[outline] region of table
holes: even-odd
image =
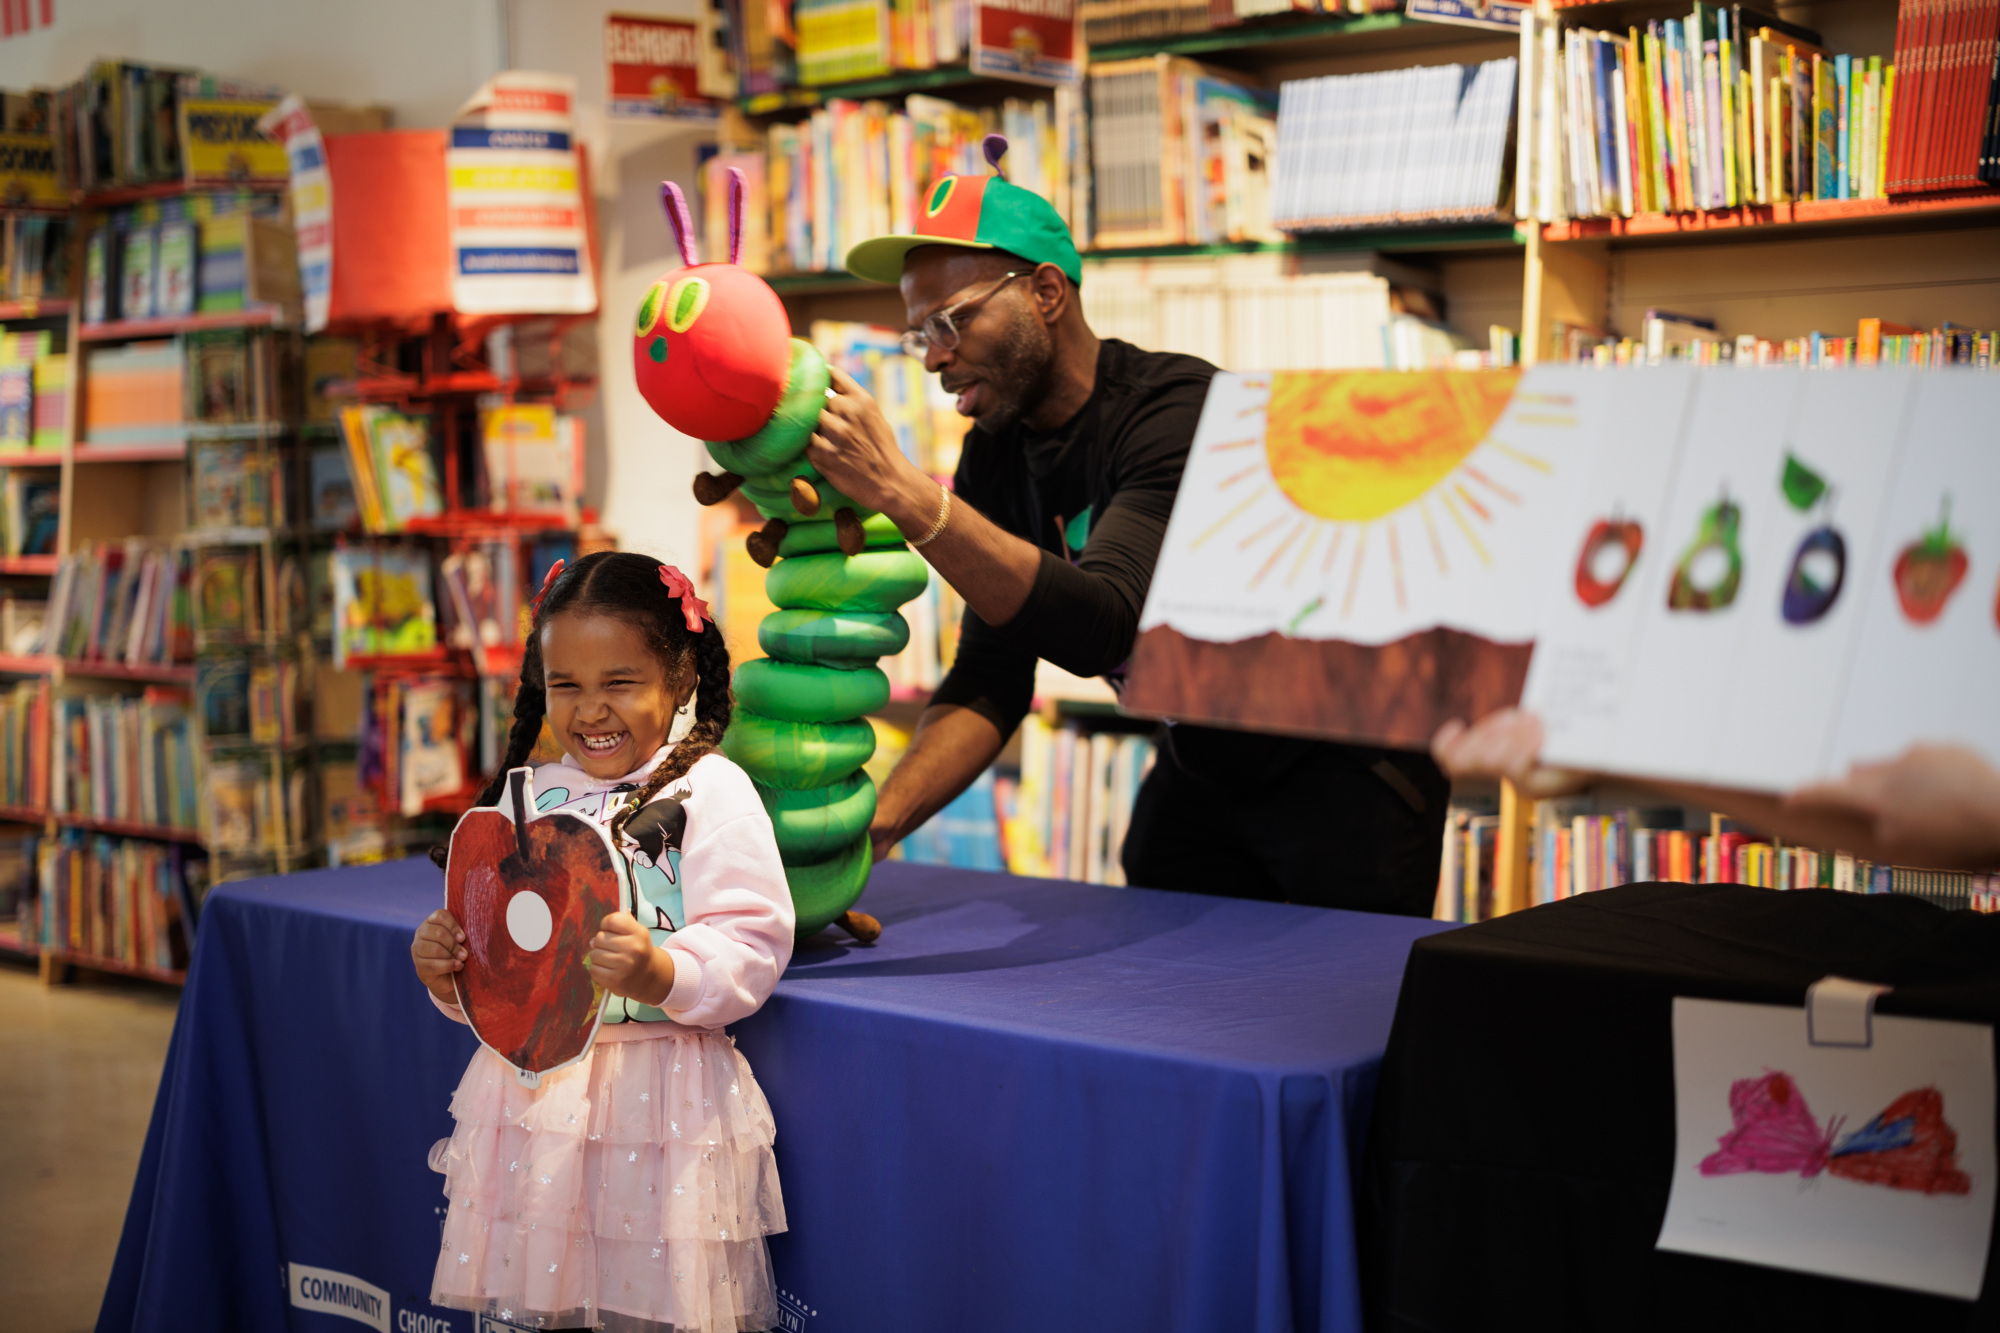
[[[1590,893],[1419,942],[1413,949],[1389,1047],[1358,1196],[1374,1333],[1495,1333],[1502,1330],[1615,1330],[1619,1333],[1771,1333],[1792,1329],[1961,1333],[2000,1327],[2000,1250],[1989,1256],[1984,1297],[1977,1303],[1655,1249],[1673,1175],[1676,1137],[1671,1005],[1675,995],[1799,1007],[1809,985],[1830,973],[1894,986],[1876,1002],[1878,1012],[1993,1024],[2000,1033],[2000,916],[1941,911],[1913,897],[1703,885],[1644,884]]]
[[[914,1330],[1359,1330],[1359,1306],[1349,1184],[1411,942],[1443,926],[1424,921],[885,862],[862,903],[887,929],[872,949],[822,938],[801,948],[772,1002],[734,1030],[770,1099],[791,1231],[771,1241],[788,1333]],[[467,1030],[438,1016],[409,970],[409,934],[443,895],[443,877],[425,860],[223,885],[210,893],[99,1330],[394,1328],[398,1333],[485,1333],[494,1324],[426,1302],[445,1200],[425,1154],[450,1128],[446,1101],[475,1046]]]

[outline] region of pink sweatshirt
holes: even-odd
[[[795,913],[770,821],[748,775],[721,753],[709,753],[629,821],[620,846],[632,873],[631,909],[673,960],[676,979],[659,1009],[612,996],[598,1038],[616,1040],[655,1035],[654,1023],[716,1030],[756,1012],[770,996],[792,955]],[[625,797],[613,789],[641,785],[672,748],[664,746],[647,764],[614,780],[594,779],[570,761],[542,766],[533,775],[537,815],[559,810],[607,826]],[[466,1022],[460,1009],[432,998],[455,1021]],[[656,809],[666,817],[647,820]]]

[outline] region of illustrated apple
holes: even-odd
[[[602,918],[623,905],[620,883],[605,836],[586,820],[560,811],[529,819],[529,769],[509,773],[514,819],[492,807],[475,808],[462,817],[452,834],[447,865],[447,905],[465,932],[468,959],[455,979],[461,1006],[479,1039],[526,1075],[525,1083],[576,1058],[589,1048],[604,997],[582,962]]]
[[[1843,536],[1831,526],[1822,526],[1808,533],[1796,551],[1782,594],[1781,615],[1788,624],[1801,625],[1813,623],[1827,614],[1838,598],[1844,584],[1846,548]]]
[[[1643,545],[1643,528],[1638,522],[1614,518],[1598,520],[1588,532],[1575,569],[1574,580],[1576,595],[1586,607],[1595,608],[1612,601],[1633,568]]]
[[[1894,565],[1894,582],[1903,612],[1914,624],[1929,624],[1938,619],[1952,595],[1966,576],[1970,560],[1949,528],[1950,497],[1946,494],[1942,503],[1939,523],[1901,551]]]

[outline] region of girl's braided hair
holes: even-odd
[[[504,792],[506,772],[525,763],[539,737],[547,708],[541,647],[541,632],[551,617],[568,612],[616,615],[639,629],[670,676],[679,677],[692,665],[697,681],[694,725],[611,821],[610,830],[614,842],[631,816],[707,754],[718,749],[732,715],[729,654],[719,627],[711,617],[699,633],[688,630],[680,601],[661,580],[662,561],[633,552],[597,552],[566,566],[541,598],[530,626],[505,756],[476,804],[497,806]],[[446,848],[433,847],[431,857],[442,867]]]

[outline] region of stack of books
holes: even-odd
[[[1096,249],[1273,241],[1283,239],[1274,222],[1272,160],[1279,152],[1278,102],[1268,93],[1234,76],[1180,57],[1159,56],[1093,64],[1090,69],[1091,245]]]
[[[187,967],[194,916],[206,863],[189,859],[178,844],[86,835],[73,830],[57,838],[41,840],[37,853],[37,891],[30,908],[29,938],[38,939],[43,948],[85,954],[133,966],[178,971]]]
[[[193,832],[200,822],[194,738],[186,696],[178,691],[151,687],[139,696],[61,696],[54,702],[55,741],[50,782],[53,812]]]
[[[1277,160],[1271,207],[1274,224],[1287,232],[1502,219],[1512,200],[1506,176],[1516,88],[1516,60],[1508,58],[1472,66],[1454,65],[1400,69],[1287,82],[1280,89]]]
[[[1008,180],[1048,198],[1076,234],[1086,234],[1080,210],[1087,206],[1088,184],[1078,196],[1084,161],[1082,104],[1074,89],[1058,88],[1047,99],[1008,99],[999,107],[967,107],[924,95],[910,94],[899,109],[880,101],[861,102],[833,99],[800,124],[773,124],[768,131],[762,195],[769,226],[769,253],[745,249],[743,263],[754,270],[773,273],[838,271],[851,246],[876,235],[915,231],[918,208],[937,179],[947,174],[988,174],[980,145],[987,134],[1004,133],[1011,144],[1003,163]],[[750,208],[757,208],[757,183],[753,174]]]
[[[114,210],[86,240],[83,257],[83,314],[85,322],[166,318],[241,310],[258,303],[280,303],[298,298],[292,239],[278,197],[231,189],[146,202]]]
[[[86,379],[79,436],[83,444],[93,447],[183,447],[189,434],[184,414],[184,378],[186,365],[182,344],[178,339],[162,339],[86,348]]]

